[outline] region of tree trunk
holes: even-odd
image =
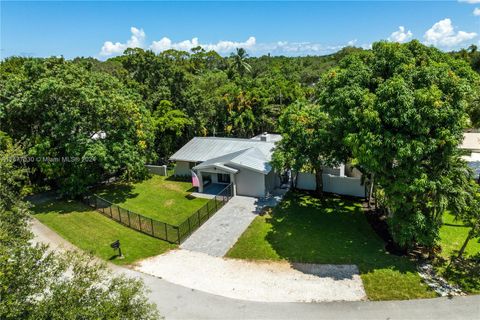
[[[371,174],[370,185],[369,195],[368,200],[368,207],[371,208],[372,198],[373,198],[374,182],[374,174]]]
[[[467,237],[464,242],[458,253],[457,259],[458,258],[460,258],[463,254],[466,248],[466,247],[473,236],[473,229],[468,233]]]
[[[321,196],[323,196],[323,178],[322,180],[323,173],[323,169],[320,167],[316,168],[315,168],[316,186],[316,193]]]

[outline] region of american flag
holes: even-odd
[[[198,177],[193,170],[191,170],[192,180],[192,185],[195,187],[199,187],[199,181]]]

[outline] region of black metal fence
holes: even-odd
[[[192,233],[197,229],[232,198],[233,194],[233,186],[230,184],[211,199],[203,206],[178,226],[173,225],[147,217],[129,210],[125,209],[94,194],[84,196],[83,200],[86,204],[95,209],[104,215],[130,228],[160,239],[173,243],[181,243]]]

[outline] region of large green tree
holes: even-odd
[[[456,183],[457,177],[464,177],[465,165],[460,159],[458,147],[462,139],[463,130],[468,124],[467,110],[479,78],[465,62],[458,60],[432,47],[427,47],[415,41],[405,44],[379,42],[374,44],[371,51],[357,52],[346,56],[338,66],[325,74],[319,87],[318,102],[330,115],[336,137],[343,142],[344,147],[342,151],[345,157],[352,157],[354,163],[364,168],[366,174],[374,174],[378,184],[385,192],[391,230],[395,240],[406,247],[415,244],[433,246],[437,238],[443,212],[448,209],[461,211],[462,184]]]
[[[66,194],[76,195],[84,191],[87,186],[114,175],[128,179],[140,178],[145,175],[144,163],[153,158],[151,151],[153,136],[151,117],[136,93],[128,89],[117,79],[107,74],[88,70],[79,64],[53,58],[44,60],[36,59],[21,60],[19,64],[16,57],[1,63],[0,110],[0,129],[6,132],[16,141],[23,141],[28,156],[27,160],[38,178],[35,183],[45,179],[53,186],[58,187]],[[13,70],[9,70],[13,64],[19,65]]]
[[[71,253],[60,255],[48,250],[47,246],[31,243],[32,235],[28,227],[28,205],[21,200],[28,172],[21,162],[16,161],[24,155],[18,145],[12,143],[10,138],[0,131],[0,319],[30,319],[34,320],[55,319],[155,319],[159,317],[154,305],[148,302],[145,290],[141,281],[122,277],[114,277],[104,265],[99,263],[92,257]]]
[[[331,131],[331,123],[328,114],[322,111],[319,106],[305,102],[299,102],[293,104],[286,109],[279,119],[279,128],[282,135],[282,140],[278,142],[273,155],[273,164],[280,170],[285,168],[292,169],[296,172],[303,171],[314,171],[316,178],[316,190],[320,195],[323,191],[323,185],[322,176],[324,167],[330,167],[339,164],[333,137]]]

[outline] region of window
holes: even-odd
[[[228,174],[219,174],[221,173],[217,174],[217,178],[219,183],[230,183],[230,175]]]

